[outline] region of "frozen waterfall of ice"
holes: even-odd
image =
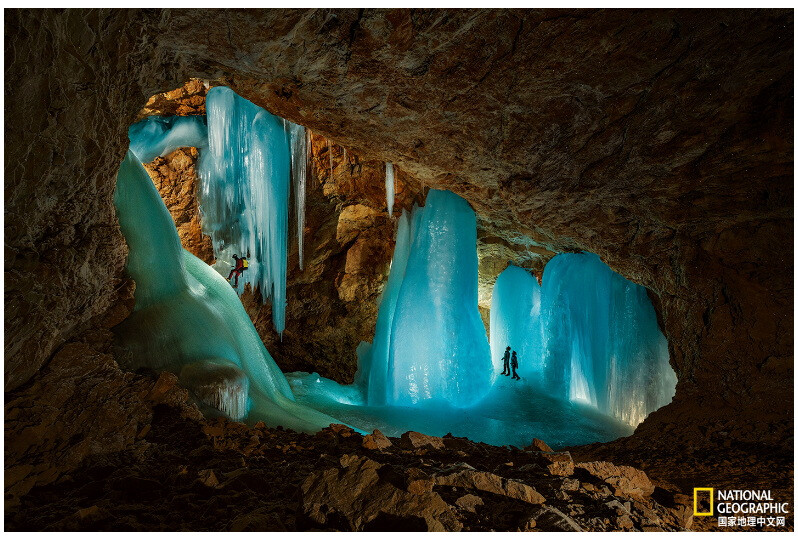
[[[386,197],[387,205],[389,216],[392,216],[395,197],[395,190],[394,167],[392,163],[388,162],[386,165],[385,177]]]
[[[186,366],[194,370],[219,372],[218,365],[228,372],[242,372],[249,380],[245,385],[227,375],[219,377],[218,387],[208,393],[210,400],[231,416],[242,416],[241,402],[247,399],[246,419],[251,422],[262,421],[273,426],[279,425],[306,432],[315,432],[338,420],[296,402],[286,378],[271,358],[236,294],[227,281],[209,266],[182,248],[173,220],[148,174],[131,150],[119,169],[114,199],[121,230],[130,249],[126,269],[136,283],[134,312],[116,329],[118,344],[131,368],[143,366],[185,374]]]
[[[289,193],[291,178],[291,139],[281,119],[241,97],[226,87],[214,87],[206,95],[209,143],[198,164],[202,183],[200,202],[203,231],[211,237],[217,261],[216,268],[224,275],[232,268],[232,255],[247,256],[250,265],[240,278],[237,291],[242,292],[246,283],[260,289],[263,299],[271,301],[273,324],[281,334],[285,326],[287,248]]]
[[[226,276],[232,268],[232,254],[248,257],[249,267],[240,277],[237,292],[242,293],[247,283],[260,290],[264,301],[271,299],[275,329],[282,333],[285,323],[285,296],[289,193],[291,181],[293,185],[300,270],[303,266],[305,201],[308,151],[307,135],[304,127],[282,120],[242,98],[226,87],[215,87],[208,92],[206,100],[207,116],[151,116],[131,126],[129,130],[132,152],[145,164],[180,147],[196,147],[201,149],[198,169],[201,180],[200,209],[202,216],[203,231],[211,237],[217,262],[215,268]]]
[[[524,378],[531,376],[539,378],[543,359],[541,313],[541,289],[536,278],[527,271],[511,264],[498,277],[493,289],[490,316],[490,341],[492,357],[496,366],[502,368],[502,359],[507,345],[517,352],[519,361],[518,373]]]
[[[489,346],[477,304],[477,283],[476,220],[474,212],[465,200],[448,191],[430,190],[424,208],[415,208],[410,218],[405,212],[401,218],[389,279],[380,305],[376,333],[369,360],[364,362],[370,366],[367,391],[369,404],[385,404],[399,406],[431,405],[440,401],[456,407],[468,407],[478,402],[490,389],[492,377]]]
[[[670,365],[667,342],[658,326],[655,312],[645,289],[615,273],[594,254],[586,253],[559,254],[547,263],[543,273],[542,300],[545,376],[548,385],[555,393],[574,401],[586,403],[631,425],[637,425],[651,412],[670,402],[675,393],[676,377]]]
[[[130,150],[144,163],[148,163],[160,156],[164,156],[181,147],[189,147],[206,148],[208,139],[206,117],[202,116],[151,116],[134,124],[129,128]]]

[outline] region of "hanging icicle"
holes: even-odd
[[[309,137],[306,128],[288,121],[288,129],[291,141],[291,163],[296,219],[299,265],[300,269],[303,269],[303,254],[306,186],[308,151],[308,141]]]
[[[231,268],[233,254],[247,257],[249,268],[241,274],[236,290],[241,294],[247,282],[260,289],[264,301],[271,299],[274,326],[281,334],[285,326],[287,238],[289,193],[292,165],[290,140],[283,121],[224,87],[214,87],[208,92],[206,102],[209,139],[209,150],[203,153],[199,165],[202,186],[200,204],[203,214],[203,230],[211,237],[217,262],[215,268],[225,275]]]
[[[388,212],[391,217],[393,208],[395,195],[395,191],[394,168],[392,162],[387,162],[386,165],[385,181],[386,191],[386,197]]]

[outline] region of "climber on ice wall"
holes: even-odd
[[[233,286],[236,287],[238,286],[238,281],[239,277],[244,271],[248,269],[248,261],[246,257],[239,257],[234,253],[233,257],[235,261],[234,267],[228,276],[227,280],[229,281],[235,277]]]

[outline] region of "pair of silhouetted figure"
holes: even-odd
[[[504,368],[501,374],[509,376],[512,375],[512,379],[516,380],[520,380],[520,377],[517,373],[518,364],[518,360],[516,351],[512,351],[511,355],[511,348],[508,346],[505,351],[503,358],[503,362]]]

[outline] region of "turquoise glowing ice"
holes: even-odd
[[[490,338],[491,352],[495,369],[502,370],[502,360],[506,347],[510,346],[518,354],[519,362],[518,374],[524,378],[534,376],[539,378],[543,360],[541,315],[541,289],[535,277],[527,271],[511,264],[497,279],[493,289],[490,317]]]
[[[160,156],[164,156],[181,147],[192,147],[203,148],[207,146],[207,128],[205,116],[151,116],[134,124],[129,128],[130,150],[144,163],[148,163]]]
[[[136,283],[134,312],[117,330],[118,343],[123,350],[130,367],[146,366],[180,373],[185,367],[210,363],[236,367],[248,377],[249,384],[238,385],[248,396],[220,391],[218,407],[239,419],[244,411],[250,422],[262,420],[271,425],[280,425],[312,433],[337,420],[296,402],[285,377],[269,355],[236,294],[227,281],[208,265],[181,248],[174,222],[146,171],[132,152],[128,153],[119,170],[114,200],[121,229],[129,248],[127,271]],[[248,410],[241,410],[242,398],[247,398]]]
[[[271,302],[274,327],[281,333],[285,326],[287,251],[289,191],[293,179],[300,269],[303,265],[304,208],[307,165],[306,131],[303,127],[279,118],[239,96],[227,87],[215,87],[208,91],[206,99],[207,116],[168,117],[152,116],[134,124],[129,130],[132,151],[144,164],[184,146],[201,148],[198,170],[201,180],[200,208],[203,231],[211,237],[216,261],[215,268],[223,275],[228,275],[233,266],[233,255],[246,256],[250,267],[238,279],[237,293],[243,292],[247,283],[260,290],[263,300]]]
[[[225,274],[232,268],[233,255],[248,256],[249,268],[239,279],[238,292],[248,283],[260,289],[263,298],[271,300],[273,324],[279,333],[284,330],[289,193],[291,178],[290,138],[282,120],[239,96],[227,87],[215,87],[208,91],[206,99],[209,141],[207,150],[201,156],[199,167],[202,187],[200,201],[203,231],[211,237],[220,273]]]
[[[448,191],[430,190],[424,208],[415,208],[410,218],[404,213],[401,219],[390,277],[381,303],[374,343],[371,348],[370,373],[368,380],[368,403],[413,406],[444,402],[457,407],[468,407],[478,402],[491,387],[490,352],[484,327],[477,308],[476,216],[466,201]]]
[[[594,254],[559,254],[546,265],[542,279],[544,355],[546,381],[554,392],[573,401],[586,403],[631,425],[637,425],[651,412],[670,402],[675,392],[676,376],[670,365],[667,343],[658,326],[655,312],[644,288],[629,281],[614,272]]]

